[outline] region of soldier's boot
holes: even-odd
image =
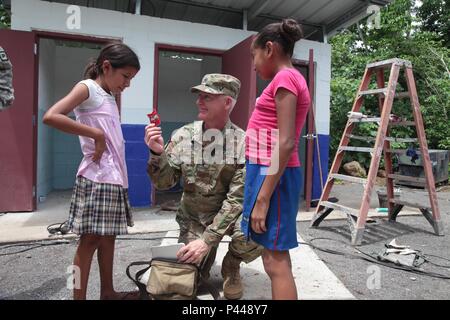
[[[231,255],[228,251],[223,260],[222,265],[221,271],[224,282],[223,283],[223,292],[226,299],[232,300],[236,300],[242,298],[243,294],[243,288],[241,279],[240,274],[240,263],[242,260]]]

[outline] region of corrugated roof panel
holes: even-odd
[[[311,34],[315,30],[321,30],[324,26],[334,29],[364,14],[364,9],[372,3],[383,4],[393,0],[142,0],[141,14],[169,19],[173,19],[240,29],[243,25],[243,11],[248,9],[248,29],[256,31],[269,23],[276,22],[285,17],[291,17],[302,23],[306,34]],[[129,0],[112,1],[108,0],[51,0],[42,0],[46,1],[80,5],[99,8],[132,13],[134,9]]]
[[[365,5],[367,4],[362,1],[357,1],[347,0],[342,0],[340,1],[334,1],[328,6],[324,9],[319,12],[314,18],[319,24],[327,25],[336,19],[343,15],[343,13],[349,12],[349,10],[358,6]]]

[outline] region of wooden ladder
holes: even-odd
[[[325,186],[315,213],[311,222],[311,227],[317,227],[332,210],[339,210],[346,213],[350,227],[352,245],[360,245],[362,241],[372,193],[378,171],[381,154],[384,154],[387,183],[388,216],[390,221],[395,221],[398,214],[404,206],[415,207],[419,209],[431,225],[437,235],[443,235],[443,226],[440,217],[433,173],[421,114],[411,62],[395,58],[389,60],[367,64],[364,75],[352,108],[352,113],[358,113],[356,118],[350,115],[346,125]],[[415,177],[393,174],[391,154],[404,154],[408,150],[391,149],[390,142],[419,142],[420,152],[425,174],[425,179]],[[359,210],[343,206],[337,203],[327,202],[335,179],[364,184],[364,192]],[[369,152],[372,156],[368,173],[367,179],[338,174],[345,151],[358,152]],[[409,202],[394,197],[394,179],[424,182],[430,199],[430,204]],[[405,121],[392,118],[391,113],[394,98],[409,98],[411,103],[414,121]],[[364,97],[368,95],[378,95],[380,117],[361,116],[359,112],[362,106]],[[376,137],[362,137],[351,134],[355,124],[373,122],[378,124],[378,129]],[[389,137],[389,126],[415,126],[418,138],[399,138]],[[405,70],[408,92],[395,93],[401,68]],[[374,147],[368,148],[348,146],[351,139],[370,141],[375,141]],[[372,74],[376,75],[377,89],[368,90]],[[384,72],[385,68],[390,68],[389,82],[385,88]]]

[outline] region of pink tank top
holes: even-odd
[[[246,158],[253,162],[264,165],[270,165],[272,149],[276,144],[278,137],[278,127],[277,112],[275,98],[279,88],[287,89],[297,97],[296,116],[295,120],[296,136],[295,147],[287,163],[287,167],[297,167],[301,165],[299,160],[298,151],[298,147],[300,136],[310,105],[310,96],[306,81],[298,70],[291,68],[285,68],[278,72],[256,101],[255,108],[249,120],[246,135]]]
[[[125,158],[125,146],[121,127],[119,111],[114,97],[106,92],[93,80],[88,79],[80,82],[86,85],[89,90],[89,98],[73,110],[77,121],[85,125],[101,129],[105,134],[106,144],[106,148],[99,162],[93,162],[92,157],[95,150],[95,144],[94,139],[82,136],[79,136],[82,152],[84,156],[78,168],[77,176],[82,176],[95,182],[120,185],[124,188],[128,188],[128,180],[126,163]]]

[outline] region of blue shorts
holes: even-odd
[[[257,197],[266,175],[262,174],[268,167],[257,164],[250,164],[248,160],[246,162],[246,172],[243,211],[243,216],[241,225],[242,231],[246,237],[263,246],[267,249],[279,251],[289,250],[298,246],[296,226],[296,218],[298,213],[300,192],[303,184],[301,171],[300,167],[287,167],[280,179],[279,183],[275,189],[270,201],[270,206],[267,214],[266,223],[266,227],[267,231],[261,234],[257,234],[251,229],[250,216],[255,204]]]

